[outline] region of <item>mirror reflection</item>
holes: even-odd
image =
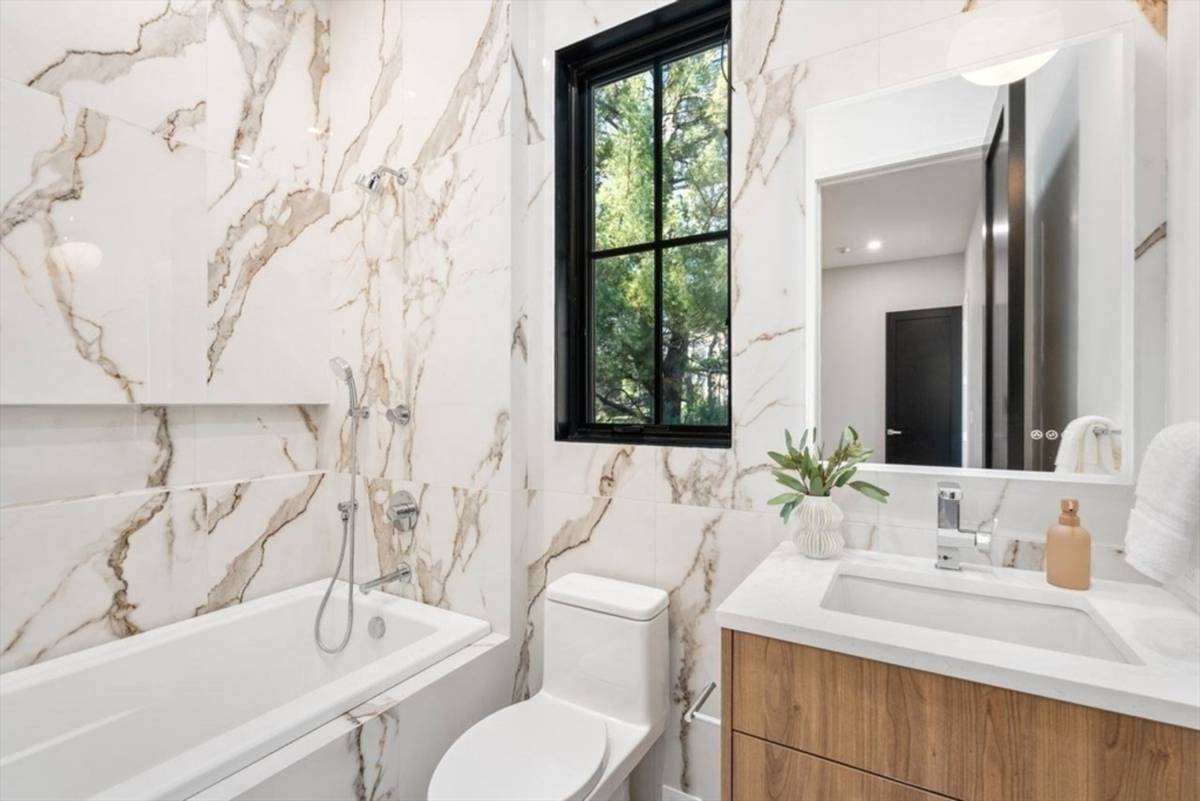
[[[1112,36],[822,111],[814,120],[813,174],[818,175],[820,287],[820,426],[830,432],[852,424],[876,451],[875,460],[891,464],[1004,469],[1116,475],[1122,471],[1123,370],[1128,370],[1123,319],[1126,254],[1124,195],[1127,141],[1122,40]]]

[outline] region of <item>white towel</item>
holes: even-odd
[[[1120,473],[1122,456],[1119,436],[1112,433],[1116,428],[1115,423],[1107,418],[1092,415],[1076,418],[1068,424],[1062,435],[1055,459],[1055,472],[1062,473],[1115,475]]]
[[[1135,505],[1131,511],[1125,539],[1125,560],[1133,567],[1153,579],[1165,583],[1179,574],[1187,562],[1200,519],[1200,423],[1183,423],[1166,428],[1157,434],[1149,445],[1141,465],[1135,492]]]

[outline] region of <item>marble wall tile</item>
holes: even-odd
[[[197,616],[330,576],[335,563],[341,530],[335,530],[337,498],[322,472],[204,486],[203,535],[206,539],[208,562],[206,591],[191,611]]]
[[[330,7],[328,0],[309,0],[244,3],[233,0],[211,0],[206,37],[207,63],[207,102],[206,141],[212,152],[261,168],[277,177],[312,188],[323,186],[329,129]]]
[[[174,146],[142,129],[6,80],[0,80],[0,101],[6,110],[0,123],[4,146],[0,153],[0,305],[5,325],[0,330],[0,403],[124,403],[166,401],[174,372],[170,363],[151,359],[148,337],[170,335],[147,310],[154,302],[169,302],[162,292],[185,291],[202,272],[202,250],[198,248],[204,225],[203,153],[187,146]],[[173,187],[164,198],[163,186]]]
[[[326,403],[329,395],[327,308],[329,279],[328,257],[330,244],[329,195],[324,192],[230,160],[209,155],[207,175],[208,216],[207,331],[205,357],[206,402],[247,403]]]
[[[377,199],[337,197],[334,229],[334,350],[355,365],[366,402],[372,410],[359,445],[365,474],[451,486],[508,488],[510,479],[509,393],[512,340],[510,317],[510,243],[508,142],[495,140],[416,167],[404,189]],[[350,423],[344,416],[346,401],[335,395],[326,457],[341,470],[348,465]],[[386,408],[403,403],[413,414],[409,426],[397,428],[384,418]]]
[[[0,511],[0,623],[0,670],[12,670],[190,617],[196,607],[203,604],[207,585],[204,497],[201,491],[164,489],[81,501],[11,507]]]
[[[405,64],[409,67],[403,75],[403,130],[399,157],[404,164],[420,164],[447,156],[454,151],[503,136],[509,131],[508,116],[511,86],[508,78],[509,60],[509,0],[407,0],[403,5],[402,33]],[[436,63],[437,69],[425,68]]]
[[[881,7],[888,3],[863,1],[846,3],[842,0],[734,0],[733,5],[733,79],[739,82],[776,69],[801,63],[813,57],[847,48],[879,37]]]
[[[880,36],[887,36],[972,10],[981,5],[977,0],[891,0],[880,3]]]
[[[321,407],[295,405],[291,406],[203,406],[195,408],[195,482],[203,484],[306,472],[318,469],[319,426],[324,411]]]
[[[202,145],[206,106],[206,24],[209,0],[117,0],[101,3],[63,3],[38,0],[17,0],[0,4],[0,77],[62,98],[80,106],[192,145]]]
[[[519,702],[541,688],[545,591],[549,583],[570,572],[585,572],[648,585],[654,585],[654,504],[621,498],[598,498],[538,490],[531,498],[525,551],[528,561],[525,576],[516,575],[513,580],[525,582],[524,636],[518,636],[520,647],[512,699]]]
[[[334,2],[331,8],[331,49],[336,55],[330,67],[331,97],[331,120],[328,169],[329,187],[334,191],[352,188],[355,177],[382,163],[398,168],[398,149],[403,129],[402,113],[404,98],[401,82],[404,40],[401,35],[403,4],[381,0],[354,0],[350,2]]]
[[[360,582],[394,571],[403,563],[413,568],[413,581],[386,587],[386,591],[438,607],[490,621],[493,631],[505,634],[509,632],[511,569],[509,534],[512,496],[506,492],[454,488],[374,478],[362,480],[358,551],[355,568]],[[412,493],[420,508],[416,529],[402,533],[385,517],[388,498],[400,489]],[[335,474],[330,476],[332,492],[340,499],[346,490],[346,476]]]
[[[175,487],[195,483],[197,453],[201,446],[196,439],[195,409],[189,407],[103,406],[69,407],[26,406],[0,406],[0,507],[59,499],[70,499],[147,489]]]
[[[720,757],[719,730],[702,723],[682,725],[682,714],[707,682],[720,680],[720,632],[715,619],[715,610],[730,592],[787,536],[782,521],[773,515],[679,506],[657,505],[654,532],[655,584],[670,593],[671,699],[672,705],[667,727],[663,782],[704,799],[720,797],[718,764]],[[705,711],[719,716],[720,687],[708,700]]]

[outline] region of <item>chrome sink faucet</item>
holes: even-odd
[[[975,530],[962,530],[960,523],[960,509],[963,493],[961,486],[955,482],[938,482],[937,559],[934,566],[944,569],[961,570],[961,549],[972,548],[985,553],[989,549],[996,521],[993,522],[991,531]]]

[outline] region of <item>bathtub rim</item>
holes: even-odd
[[[326,724],[395,685],[408,680],[490,634],[488,621],[383,592],[356,596],[362,610],[396,605],[407,615],[433,626],[434,631],[413,643],[307,692],[108,787],[101,788],[91,798],[133,799],[187,797],[201,791]],[[230,623],[238,618],[259,614],[323,593],[329,579],[322,579],[226,608],[0,675],[0,701],[8,693],[31,689],[74,672],[131,655]],[[401,670],[386,667],[392,656],[410,650],[414,651]],[[344,595],[348,583],[338,580],[334,592]],[[265,724],[264,719],[287,720],[285,726]],[[342,692],[329,692],[335,686]]]

